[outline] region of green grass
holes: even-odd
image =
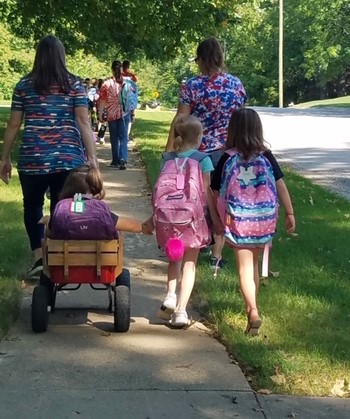
[[[224,255],[229,265],[214,279],[205,257],[201,256],[195,290],[191,301],[207,318],[229,350],[240,363],[243,369],[252,379],[254,389],[266,388],[276,392],[285,394],[325,396],[330,394],[337,380],[350,381],[350,363],[349,359],[350,335],[349,331],[350,311],[350,257],[349,252],[350,210],[348,201],[332,194],[320,187],[284,168],[286,182],[293,198],[297,220],[297,235],[289,238],[284,232],[284,228],[280,224],[271,253],[270,262],[271,277],[260,286],[259,303],[264,322],[260,336],[254,339],[243,334],[246,323],[232,251],[225,249]],[[158,175],[160,154],[164,147],[173,113],[139,111],[133,132],[145,163],[151,186]]]
[[[340,97],[332,99],[328,99],[313,101],[302,103],[295,105],[295,107],[304,109],[307,108],[315,108],[336,107],[350,107],[350,96],[343,96],[345,97]]]
[[[0,330],[0,339],[6,332],[13,319],[17,316],[20,299],[20,282],[18,281],[23,275],[30,262],[30,254],[27,236],[24,230],[22,208],[22,195],[17,173],[14,169],[10,185],[6,185],[0,180],[0,243]],[[5,128],[9,113],[8,108],[0,108],[0,138],[3,139]],[[16,163],[17,156],[16,147],[14,147],[13,162]],[[2,151],[2,139],[0,142],[0,148]]]

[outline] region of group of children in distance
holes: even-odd
[[[291,234],[296,229],[292,203],[286,186],[283,180],[283,174],[274,156],[265,146],[261,121],[257,113],[253,109],[243,108],[233,113],[229,124],[226,150],[214,171],[210,157],[197,151],[202,137],[202,125],[194,116],[179,116],[175,122],[175,152],[163,154],[160,175],[152,195],[153,215],[143,223],[131,218],[120,217],[113,215],[116,230],[148,234],[156,233],[158,244],[165,250],[168,260],[167,292],[158,314],[160,318],[169,321],[172,326],[180,328],[188,325],[187,307],[194,285],[197,260],[200,248],[208,246],[212,236],[210,224],[215,235],[224,235],[235,254],[242,296],[244,300],[247,317],[246,334],[257,335],[262,322],[258,312],[257,299],[260,278],[258,265],[259,255],[270,246],[276,227],[278,206],[277,197],[284,208],[286,231]],[[72,198],[77,193],[93,195],[96,199],[103,199],[104,193],[102,177],[98,170],[86,166],[72,172],[67,179],[61,198]]]

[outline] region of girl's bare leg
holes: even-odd
[[[181,278],[181,261],[179,262],[169,262],[168,267],[167,288],[167,293],[170,294],[175,294],[176,292],[177,284],[180,282]]]
[[[257,334],[262,321],[259,316],[257,305],[257,298],[259,286],[259,279],[258,260],[261,249],[240,249],[236,248],[235,253],[239,276],[241,292],[245,303],[245,307],[248,319],[248,323],[247,332],[251,334]]]
[[[164,320],[170,320],[171,315],[174,311],[176,307],[177,302],[176,293],[177,286],[181,279],[181,261],[177,262],[169,262],[168,267],[167,289],[167,293],[165,298],[157,314],[158,317]]]
[[[199,249],[190,249],[185,251],[183,259],[182,268],[182,277],[180,285],[180,290],[176,310],[179,311],[186,311],[187,305],[191,295],[195,281],[196,265],[199,252]]]

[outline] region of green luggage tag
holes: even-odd
[[[78,213],[83,213],[85,210],[85,202],[82,198],[82,195],[80,194],[76,194],[75,193],[73,202],[71,204],[71,212]]]

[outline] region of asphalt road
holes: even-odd
[[[303,175],[345,197],[350,200],[350,108],[305,109],[291,108],[270,108],[256,107],[255,109],[261,117],[263,123],[265,140],[271,145],[272,150],[281,162],[292,164],[297,171]]]

